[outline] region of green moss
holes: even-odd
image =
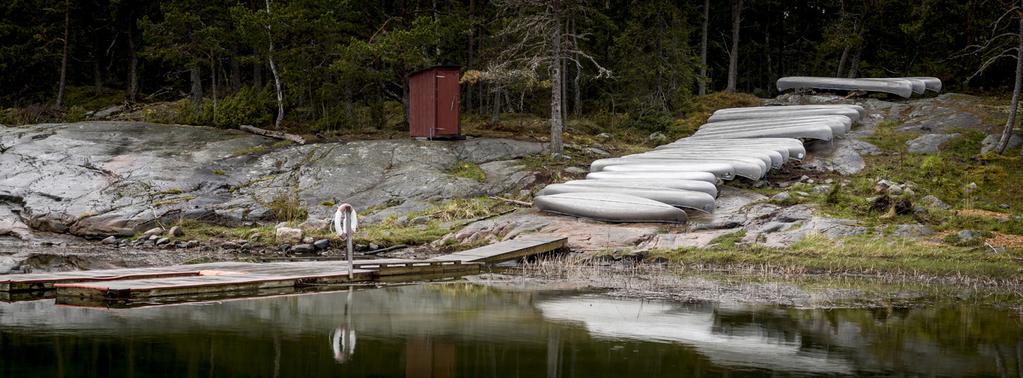
[[[184,236],[174,238],[174,239],[207,241],[205,240],[238,240],[243,239],[248,240],[253,239],[267,241],[273,240],[275,229],[272,225],[252,227],[229,227],[204,223],[199,221],[184,219],[174,225],[181,227]]]
[[[712,240],[710,244],[715,246],[719,248],[732,248],[742,240],[746,235],[746,230],[741,230],[739,231],[719,236]]]
[[[232,151],[231,155],[236,157],[241,156],[256,155],[265,153],[269,151],[269,147],[262,145],[253,146],[244,148],[237,149]]]
[[[154,193],[157,195],[174,195],[183,193],[183,190],[179,188],[170,188]]]
[[[471,179],[482,183],[487,181],[486,175],[480,166],[474,163],[465,161],[459,161],[447,171],[449,175]]]
[[[226,174],[224,170],[220,169],[214,169],[210,172],[213,173],[215,175],[222,176]]]

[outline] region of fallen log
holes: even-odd
[[[271,138],[291,141],[298,144],[305,144],[307,141],[302,136],[294,134],[285,133],[280,131],[268,130],[248,125],[242,125],[238,128],[244,131],[263,136]]]

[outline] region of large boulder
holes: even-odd
[[[274,148],[277,141],[239,131],[192,126],[125,122],[85,122],[0,128],[0,167],[0,201],[18,203],[20,221],[33,229],[95,237],[131,234],[181,218],[192,218],[228,224],[274,221],[272,206],[302,207],[313,219],[329,218],[334,210],[330,203],[348,202],[360,209],[395,201],[428,201],[509,192],[531,183],[533,178],[515,159],[544,150],[543,144],[503,139],[475,139],[451,142],[402,140],[359,141],[348,143],[326,143]],[[448,174],[449,169],[461,161],[479,165],[488,176],[484,183]]]
[[[960,136],[959,132],[951,134],[926,134],[911,140],[907,142],[907,150],[909,153],[920,154],[932,154],[937,153],[944,144],[951,140]]]

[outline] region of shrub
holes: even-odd
[[[291,221],[304,221],[308,216],[307,210],[302,205],[297,193],[292,191],[278,193],[271,201],[269,207],[277,220],[286,222]]]

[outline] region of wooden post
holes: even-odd
[[[349,279],[352,280],[354,279],[353,240],[354,236],[352,230],[352,221],[354,212],[354,208],[349,206],[346,210],[346,222],[344,222],[347,246],[347,258],[349,265]]]

